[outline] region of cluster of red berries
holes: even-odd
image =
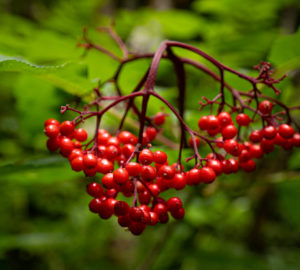
[[[198,124],[199,128],[206,131],[211,136],[215,136],[220,133],[222,137],[217,138],[216,146],[225,151],[215,154],[215,155],[211,153],[206,157],[207,161],[206,167],[212,167],[217,175],[223,172],[223,173],[228,174],[237,172],[240,168],[246,172],[253,172],[256,168],[256,164],[253,159],[259,159],[263,157],[263,155],[273,151],[276,144],[286,150],[290,150],[294,147],[300,147],[300,133],[295,133],[293,127],[287,124],[275,125],[268,125],[259,130],[253,130],[249,137],[249,141],[241,142],[238,133],[238,129],[233,122],[231,115],[227,112],[222,112],[215,116],[213,115],[203,116],[199,119]],[[259,105],[258,110],[266,120],[271,117],[271,112],[273,107],[270,101],[264,100]],[[235,120],[240,130],[241,126],[248,127],[252,121],[250,117],[244,113],[239,113]],[[200,144],[199,138],[196,144]],[[190,139],[190,145],[193,143]]]
[[[122,131],[116,136],[112,136],[107,130],[99,129],[94,138],[87,142],[88,136],[87,132],[81,128],[76,128],[73,121],[65,121],[61,123],[54,119],[48,119],[45,123],[45,133],[48,137],[47,146],[50,151],[60,150],[61,155],[69,159],[71,167],[74,171],[83,171],[86,176],[94,177],[97,173],[103,174],[100,182],[91,182],[87,187],[87,193],[94,198],[89,204],[90,211],[97,214],[103,219],[108,219],[114,215],[118,218],[119,226],[128,228],[135,236],[141,234],[147,226],[152,226],[159,223],[163,224],[169,222],[169,215],[176,219],[183,219],[185,212],[181,200],[177,197],[173,197],[166,200],[160,196],[165,191],[170,189],[181,190],[188,185],[209,184],[213,182],[217,175],[234,173],[241,169],[247,172],[255,171],[256,165],[254,159],[259,159],[265,154],[273,151],[275,143],[285,149],[290,149],[294,147],[300,147],[300,134],[295,132],[293,128],[287,124],[265,126],[260,130],[253,130],[249,137],[249,141],[241,141],[239,137],[239,131],[243,126],[248,127],[252,121],[246,113],[239,113],[235,119],[238,129],[234,123],[231,115],[224,111],[215,116],[211,115],[201,117],[198,122],[199,128],[211,136],[222,135],[214,141],[216,145],[213,152],[209,153],[200,163],[188,171],[184,171],[183,167],[179,162],[169,165],[167,153],[160,151],[151,151],[149,143],[157,137],[157,129],[153,127],[146,127],[143,133],[142,146],[138,142],[138,138],[129,131]],[[267,122],[271,119],[272,103],[264,101],[259,104],[258,110]],[[158,112],[153,118],[155,125],[164,125],[166,115]],[[130,207],[126,200],[116,199],[120,193],[125,198],[134,197]],[[190,139],[190,145],[200,145],[200,138]],[[220,149],[219,153],[215,149]]]

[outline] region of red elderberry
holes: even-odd
[[[127,164],[126,167],[125,167],[128,172],[130,176],[138,176],[141,172],[142,167],[141,166],[139,163],[135,162],[131,162]]]
[[[50,137],[48,138],[53,138],[57,137],[60,133],[60,129],[58,125],[47,125],[44,130],[46,136]]]
[[[167,154],[161,151],[156,151],[154,152],[153,161],[156,163],[160,164],[164,164],[167,160]]]
[[[158,171],[158,175],[166,179],[172,179],[175,175],[176,171],[175,171],[174,167],[167,165],[162,165]]]
[[[113,173],[113,178],[114,182],[118,184],[122,184],[129,180],[129,175],[126,169],[124,168],[120,168],[116,169]]]
[[[180,198],[176,197],[171,197],[173,198],[168,199],[166,203],[168,211],[173,212],[177,211],[178,209],[182,208],[182,202]]]
[[[238,156],[240,154],[241,150],[241,148],[238,142],[232,139],[228,140],[227,139],[224,143],[224,146],[223,146],[226,152],[234,156]]]
[[[199,128],[202,130],[207,130],[208,128],[208,116],[203,116],[199,119],[198,124]]]
[[[97,165],[97,161],[98,161],[96,156],[90,153],[89,153],[83,156],[83,163],[84,167],[90,169],[94,169]]]
[[[88,184],[87,187],[87,193],[91,196],[97,198],[97,197],[101,197],[103,194],[103,189],[101,185],[95,182]]]
[[[233,125],[227,125],[227,126],[223,128],[221,133],[223,138],[224,140],[225,138],[225,140],[234,138],[237,134],[237,128]]]
[[[227,112],[221,112],[218,116],[219,124],[220,122],[221,127],[224,127],[232,123],[232,119],[229,113]]]
[[[49,125],[54,125],[59,126],[60,125],[59,121],[58,121],[55,119],[47,119],[44,124],[45,127]]]
[[[278,127],[278,131],[281,136],[286,139],[292,138],[295,132],[293,128],[293,127],[289,126],[291,125],[285,124],[283,124]]]
[[[247,126],[249,125],[251,121],[250,117],[247,114],[241,113],[237,115],[236,120],[237,124],[241,126]]]
[[[154,119],[154,123],[157,125],[162,125],[164,124],[166,119],[166,115],[164,113],[160,112],[159,112],[155,114]]]
[[[271,125],[266,127],[262,130],[263,137],[270,140],[275,138],[277,133],[277,131],[275,127]]]
[[[212,168],[208,167],[205,167],[199,170],[201,171],[199,173],[201,181],[205,183],[206,184],[212,183],[215,179],[216,178],[216,174],[214,170]]]
[[[140,152],[139,157],[139,162],[143,164],[144,165],[148,165],[152,163],[154,158],[154,156],[151,150],[149,149],[144,149]]]
[[[123,216],[129,213],[130,209],[130,208],[127,202],[123,201],[117,201],[114,206],[114,212],[116,216]]]
[[[263,136],[262,131],[260,130],[256,130],[252,131],[249,138],[251,142],[256,143],[260,142],[262,140]]]
[[[83,129],[81,128],[79,128],[75,130],[74,133],[74,138],[79,141],[82,142],[86,141],[88,137],[88,136],[87,132]]]
[[[69,136],[69,135],[73,134],[75,127],[74,123],[71,121],[66,121],[62,122],[60,126],[60,130],[61,134],[65,136]]]
[[[263,114],[270,114],[272,110],[273,106],[271,102],[267,100],[262,101],[259,105],[258,108],[258,110]]]

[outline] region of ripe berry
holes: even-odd
[[[148,186],[150,191],[152,192],[153,196],[158,196],[160,192],[160,189],[158,185],[156,184],[151,184]]]
[[[113,171],[114,167],[112,162],[104,158],[103,159],[99,158],[97,160],[97,165],[96,167],[97,171],[103,174],[105,174]]]
[[[66,137],[61,137],[60,140],[60,146],[61,152],[63,156],[68,157],[71,152],[73,149],[73,145],[72,140]]]
[[[124,168],[119,168],[114,171],[113,176],[114,182],[118,184],[122,184],[129,180],[129,175],[126,169]]]
[[[216,178],[216,174],[214,170],[212,168],[208,167],[203,167],[205,168],[200,169],[200,177],[201,181],[202,181],[206,184],[212,183],[215,179]]]
[[[200,183],[201,181],[200,174],[200,170],[196,168],[194,168],[189,171],[188,170],[187,177],[187,184],[190,185],[196,185]]]
[[[127,202],[123,201],[117,201],[114,206],[114,212],[116,216],[123,216],[129,213],[130,209],[130,208]]]
[[[217,175],[221,174],[223,170],[222,168],[222,164],[219,160],[215,159],[210,159],[206,164],[206,166],[212,169],[213,169],[216,174]]]
[[[102,205],[102,200],[99,198],[94,198],[89,204],[89,208],[91,212],[96,213],[98,213],[100,209],[101,203]]]
[[[151,150],[149,149],[144,149],[140,152],[139,157],[139,162],[143,164],[144,165],[148,165],[152,163],[154,158],[154,156]]]
[[[147,127],[146,129],[146,133],[150,141],[154,140],[156,138],[157,132],[155,128],[153,127]]]
[[[270,114],[270,113],[272,110],[273,106],[271,102],[267,100],[262,101],[259,105],[258,108],[258,110],[263,114]]]
[[[240,164],[242,162],[247,162],[250,158],[251,160],[251,155],[249,151],[245,149],[243,149],[240,154],[239,156],[239,160]]]
[[[127,164],[126,167],[125,167],[128,172],[130,176],[137,176],[141,173],[141,169],[142,169],[140,164],[136,162],[131,162]]]
[[[153,180],[156,176],[156,169],[153,167],[149,165],[144,165],[143,167],[142,165],[141,176],[144,181],[149,181]]]
[[[208,116],[203,116],[199,119],[198,124],[199,128],[202,130],[207,130],[208,128]]]
[[[133,144],[133,145],[137,144],[138,140],[138,138],[130,132],[126,131],[122,131],[118,136],[118,138],[122,144]]]
[[[227,125],[227,126],[223,128],[221,133],[224,140],[230,139],[234,138],[237,134],[237,128],[233,125]]]
[[[59,126],[60,125],[59,121],[58,121],[55,119],[47,119],[44,124],[45,127],[49,125],[54,125]]]
[[[125,144],[124,146],[123,144],[122,151],[122,152],[126,158],[128,158],[133,154],[135,150],[135,146],[131,144]]]
[[[58,136],[60,133],[60,131],[59,126],[55,125],[47,125],[44,130],[44,131],[47,137],[48,136],[50,138],[54,138]]]
[[[224,143],[224,146],[223,146],[226,152],[234,156],[238,156],[240,154],[241,150],[241,148],[238,142],[232,139],[228,140],[227,139]]]
[[[146,226],[145,224],[136,222],[132,222],[128,227],[130,231],[133,235],[138,235],[143,234],[141,233],[145,230]]]
[[[217,117],[213,115],[209,115],[208,118],[207,125],[207,129],[210,130],[216,130],[220,128],[220,126],[219,121]]]
[[[108,132],[104,131],[105,132],[98,132],[97,139],[98,144],[103,145],[107,145],[108,142],[111,137],[111,136]]]
[[[139,202],[142,204],[144,204],[148,205],[149,204],[151,200],[151,196],[150,192],[149,192],[146,190],[143,191],[138,194],[139,198]]]
[[[65,121],[60,124],[60,131],[62,135],[67,136],[71,135],[74,131],[75,127],[74,123],[71,121]]]
[[[182,219],[185,215],[185,209],[181,207],[181,209],[180,207],[177,211],[171,212],[172,217],[176,219]]]
[[[237,161],[236,160],[231,158],[232,159],[224,160],[222,161],[222,165],[223,171],[225,174],[229,174],[237,172],[239,170],[239,166]]]
[[[293,128],[293,127],[289,126],[291,125],[285,124],[283,124],[278,127],[278,131],[281,136],[286,139],[292,138],[295,132]]]
[[[293,145],[296,147],[300,147],[300,133],[295,133],[293,136]]]
[[[166,115],[164,113],[160,112],[159,112],[155,114],[154,119],[154,123],[157,125],[162,125],[164,124],[166,119]]]
[[[180,208],[182,208],[182,202],[180,198],[176,197],[171,197],[173,198],[168,199],[166,203],[168,211],[173,212],[177,211]]]
[[[172,179],[175,175],[176,171],[175,171],[174,167],[167,165],[162,165],[158,171],[158,175],[165,178],[166,179]]]
[[[253,130],[252,133],[251,133],[249,138],[251,142],[256,143],[260,142],[262,140],[263,136],[262,131],[260,130]]]
[[[88,137],[88,136],[87,132],[83,129],[81,128],[79,128],[75,130],[74,133],[74,138],[79,141],[82,142],[86,141]]]
[[[87,193],[91,196],[97,198],[102,196],[103,194],[103,189],[101,185],[95,182],[88,184],[87,187]]]
[[[187,180],[185,174],[181,173],[176,173],[172,180],[172,187],[177,190],[181,190],[184,189],[187,183]]]
[[[123,216],[119,216],[118,218],[118,222],[121,227],[129,227],[132,222],[129,216],[130,215],[125,215]]]
[[[157,224],[159,219],[158,215],[157,214],[157,213],[151,211],[149,212],[150,216],[150,220],[149,225],[153,226]]]
[[[274,149],[274,141],[272,140],[270,140],[263,138],[261,142],[260,141],[261,150],[265,153],[269,153],[273,151]]]
[[[241,162],[240,165],[240,166],[244,171],[249,173],[254,171],[256,169],[256,165],[254,161],[251,159],[249,159],[249,160],[245,162]]]
[[[167,212],[167,208],[165,204],[159,203],[157,204],[156,204],[153,210],[159,217],[162,215],[166,214]]]
[[[70,161],[71,161],[75,158],[79,156],[83,156],[83,153],[81,149],[78,149],[76,148],[72,150],[68,158],[69,160]]]
[[[97,157],[94,155],[90,153],[83,155],[83,163],[85,168],[92,169],[96,167],[97,165]]]
[[[224,127],[232,123],[232,119],[229,113],[227,112],[220,112],[222,113],[218,114],[218,119],[221,126],[222,127]]]
[[[247,126],[249,125],[251,121],[250,117],[247,114],[241,113],[237,115],[236,120],[237,124],[241,126]]]
[[[251,145],[249,151],[252,158],[262,158],[264,153],[263,152],[260,145]]]
[[[111,189],[115,187],[116,185],[113,179],[113,173],[108,173],[106,174],[102,177],[101,182],[104,187],[108,189]]]
[[[164,164],[167,160],[167,154],[164,152],[160,151],[156,151],[154,152],[153,161],[156,163],[160,164]]]
[[[144,213],[143,210],[138,207],[132,207],[131,209],[130,207],[129,213],[131,220],[138,222],[141,222],[142,221],[144,217]]]
[[[100,205],[99,210],[99,216],[103,219],[108,219],[113,215],[114,211],[114,205],[115,205],[117,201],[113,198],[109,198],[106,200]]]
[[[78,156],[71,160],[71,164],[72,170],[79,172],[80,171],[84,169],[83,160],[83,156]]]
[[[277,133],[277,131],[275,127],[271,125],[266,127],[262,130],[262,133],[263,137],[270,140],[275,138]]]
[[[57,151],[59,149],[60,145],[60,140],[57,136],[56,138],[49,138],[47,141],[46,146],[47,144],[47,149],[50,151]]]

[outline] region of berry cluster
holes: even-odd
[[[100,87],[93,89],[97,97],[81,111],[67,105],[61,107],[61,114],[70,111],[79,114],[74,120],[61,122],[49,118],[45,123],[45,133],[48,137],[47,146],[50,151],[60,151],[61,155],[68,158],[72,169],[78,172],[82,170],[87,177],[96,177],[87,187],[87,193],[93,198],[89,204],[90,211],[97,214],[103,219],[108,219],[114,215],[118,218],[119,226],[128,228],[134,236],[141,234],[147,226],[168,223],[170,214],[174,219],[182,219],[185,214],[182,202],[177,196],[166,199],[164,192],[171,189],[177,191],[189,186],[213,183],[217,175],[235,173],[240,170],[250,173],[256,169],[256,161],[274,150],[274,146],[278,145],[287,150],[300,146],[299,126],[290,114],[299,107],[288,107],[276,99],[262,94],[257,85],[262,84],[279,94],[280,90],[273,86],[285,77],[276,80],[271,77],[272,71],[269,63],[262,63],[254,68],[260,72],[256,78],[245,75],[226,66],[197,48],[186,44],[172,41],[163,42],[153,55],[143,55],[131,53],[113,30],[109,28],[108,32],[116,41],[123,53],[122,59],[98,45],[93,44],[84,32],[84,42],[81,46],[88,50],[97,49],[120,63],[119,67],[114,75],[108,82],[115,84],[117,96],[102,96]],[[211,105],[211,114],[202,116],[198,122],[199,131],[193,131],[184,120],[185,79],[184,64],[192,65],[213,78],[220,83],[220,93],[211,100],[204,97],[205,102],[199,101],[201,108]],[[158,100],[166,106],[178,120],[181,132],[177,163],[170,164],[167,154],[162,151],[151,151],[151,144],[157,137],[159,129],[165,122],[167,114],[161,111],[152,116],[147,116],[147,108],[150,97]],[[159,64],[162,57],[170,60],[174,66],[178,84],[178,110],[167,100],[157,93],[154,89]],[[117,80],[125,64],[148,56],[153,56],[152,62],[148,70],[129,95],[123,95]],[[100,127],[102,115],[122,102],[127,104],[117,132],[114,136]],[[204,57],[219,69],[219,75],[195,60],[178,56],[173,53],[172,47],[179,47]],[[248,92],[239,91],[231,87],[224,79],[225,70],[249,82],[252,87]],[[139,122],[139,131],[137,136],[123,129],[125,119],[131,111]],[[194,166],[186,170],[182,158],[182,150],[186,144],[185,133],[190,135],[188,143],[195,153],[185,161],[195,160]],[[88,141],[88,133],[77,125],[94,116],[97,120],[94,136]],[[204,158],[201,157],[199,152],[202,142],[208,145],[212,151]],[[134,104],[137,97],[143,98],[141,106]],[[225,89],[231,96],[230,103],[225,96]],[[272,113],[275,105],[277,111]],[[101,179],[96,179],[100,173]],[[90,108],[96,108],[95,112]]]

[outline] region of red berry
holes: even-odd
[[[129,216],[130,215],[125,215],[123,216],[119,216],[118,218],[118,222],[121,227],[129,227],[132,222]]]
[[[149,212],[150,216],[150,221],[149,225],[153,226],[157,224],[159,219],[158,215],[156,214],[158,213],[153,212]]]
[[[172,187],[177,190],[181,190],[184,189],[187,183],[186,177],[185,174],[181,173],[176,173],[173,179],[172,180]]]
[[[102,196],[103,194],[103,189],[101,185],[95,182],[88,184],[87,187],[87,193],[91,196],[97,198]]]
[[[111,136],[108,132],[104,131],[106,132],[98,132],[97,139],[98,144],[103,145],[107,145],[108,142],[111,137]]]
[[[143,164],[144,165],[149,165],[153,162],[154,156],[151,150],[149,149],[144,149],[140,152],[139,157],[139,162]]]
[[[215,159],[213,159],[209,160],[206,164],[206,166],[212,169],[213,169],[216,174],[217,175],[221,174],[223,170],[222,168],[222,164],[219,160]]]
[[[78,156],[71,160],[71,164],[72,170],[79,172],[80,171],[84,169],[83,160],[83,156]]]
[[[229,113],[227,112],[221,112],[218,116],[219,124],[220,122],[221,127],[224,127],[232,123],[232,119]]]
[[[173,212],[177,211],[178,209],[182,208],[182,202],[180,198],[176,197],[171,197],[173,198],[168,199],[166,203],[168,211]]]
[[[245,149],[243,149],[240,154],[239,157],[239,162],[242,163],[240,162],[245,162],[249,160],[250,158],[251,160],[251,155],[249,151]]]
[[[144,165],[143,167],[142,165],[141,175],[142,179],[146,181],[150,181],[154,179],[156,176],[156,169],[153,167],[149,165]]]
[[[68,158],[70,162],[75,158],[79,156],[83,156],[83,153],[81,149],[80,149],[74,148],[76,149],[73,149]]]
[[[73,134],[75,127],[74,123],[71,121],[65,121],[60,124],[60,130],[61,134],[65,136],[69,136],[69,135]]]
[[[148,186],[150,191],[152,192],[153,196],[158,196],[160,192],[160,189],[158,185],[156,184],[151,184]]]
[[[103,158],[104,159],[98,158],[97,161],[97,165],[96,167],[97,171],[103,174],[105,174],[113,171],[114,167],[112,162],[108,160]]]
[[[241,162],[240,165],[241,168],[246,172],[252,172],[256,169],[256,165],[254,161],[251,159],[249,159],[249,160],[245,162]]]
[[[201,181],[200,174],[200,170],[196,168],[194,168],[189,171],[188,170],[187,177],[187,184],[190,185],[196,185],[200,183]]]
[[[295,133],[293,136],[293,145],[296,147],[300,147],[300,133]]]
[[[208,167],[203,167],[205,168],[200,169],[200,177],[201,181],[202,181],[206,184],[212,183],[215,179],[216,178],[216,174],[214,170],[212,168]]]
[[[238,156],[239,155],[241,151],[241,147],[238,142],[233,139],[230,139],[225,141],[223,146],[226,152],[234,156]]]
[[[126,169],[124,168],[119,168],[114,171],[113,176],[114,182],[118,184],[122,184],[129,180],[129,175]]]
[[[126,167],[125,167],[128,172],[130,176],[138,176],[141,172],[142,167],[141,166],[139,163],[135,162],[131,162],[127,164]]]
[[[145,230],[146,226],[145,224],[137,222],[132,222],[128,227],[130,231],[133,235],[138,235],[143,234],[141,233]]]
[[[215,116],[214,115],[210,115],[208,116],[208,120],[207,129],[210,130],[218,130],[220,127],[219,119]]]
[[[251,142],[256,143],[260,142],[262,140],[263,136],[263,135],[261,130],[253,130],[255,131],[251,131],[253,132],[251,133],[249,138]]]
[[[102,200],[99,198],[94,198],[89,204],[89,208],[91,212],[96,213],[98,213],[100,209],[101,203],[102,205]]]
[[[81,128],[79,128],[75,130],[74,133],[74,138],[79,141],[82,142],[86,141],[88,137],[88,136],[87,132],[83,129]]]
[[[177,210],[173,212],[171,212],[172,217],[176,219],[181,219],[185,216],[185,212],[184,208],[180,207],[182,208],[180,208]]]
[[[83,161],[84,167],[90,169],[94,169],[97,165],[97,158],[94,154],[88,153],[83,156]]]
[[[269,153],[273,151],[274,149],[274,141],[272,140],[270,140],[263,138],[261,142],[260,141],[261,150],[265,153]]]
[[[203,116],[199,119],[198,124],[199,128],[202,130],[207,130],[208,128],[208,116]]]
[[[72,140],[66,137],[61,137],[60,140],[60,146],[61,152],[63,156],[68,157],[73,149],[74,148],[73,145]]]
[[[143,191],[138,194],[139,198],[139,202],[142,204],[144,204],[148,205],[149,204],[151,200],[151,196],[150,192],[149,192],[146,190]]]
[[[55,119],[47,119],[44,124],[45,127],[49,125],[54,125],[59,126],[60,125],[59,121],[58,121]]]
[[[132,207],[131,209],[130,207],[129,213],[131,220],[138,222],[141,222],[143,220],[144,216],[144,212],[141,208],[137,207]]]
[[[166,179],[172,179],[175,175],[176,171],[174,167],[167,165],[162,165],[158,171],[158,175],[165,178]]]
[[[156,204],[153,210],[159,217],[162,215],[166,214],[167,213],[167,209],[166,205],[162,204],[163,203],[159,203],[157,204]]]
[[[118,136],[118,138],[122,144],[133,144],[133,145],[137,144],[138,140],[138,138],[130,132],[126,131],[122,131]]]
[[[237,134],[237,128],[233,125],[227,125],[227,126],[223,128],[221,133],[223,138],[223,139],[227,140],[225,139],[230,139],[234,138]]]
[[[263,152],[260,145],[251,145],[249,150],[250,152],[251,157],[254,158],[262,158],[264,153]]]
[[[239,166],[237,161],[236,160],[231,158],[232,159],[224,160],[222,162],[223,171],[225,174],[229,174],[237,172],[239,170]]]
[[[46,146],[47,144],[47,149],[50,151],[57,151],[60,147],[60,140],[57,136],[56,138],[49,138],[47,141]]]
[[[122,153],[124,154],[126,158],[128,158],[133,154],[135,150],[135,146],[131,144],[126,144],[124,145],[123,145],[122,149]]]
[[[267,100],[262,101],[259,105],[258,108],[258,110],[263,114],[270,114],[270,113],[272,110],[273,106],[271,102]]]
[[[241,113],[237,115],[236,120],[237,124],[241,126],[247,126],[249,125],[251,121],[250,117],[247,114]]]
[[[262,130],[262,133],[263,137],[270,140],[275,138],[277,133],[277,131],[275,127],[271,125],[266,127]]]
[[[44,130],[44,131],[47,137],[48,136],[50,138],[54,138],[58,136],[60,133],[60,131],[59,126],[55,125],[47,125]]]
[[[154,140],[156,138],[157,132],[155,128],[153,127],[147,127],[146,129],[146,133],[150,141]]]
[[[154,119],[154,123],[157,125],[162,125],[164,124],[166,119],[166,115],[164,113],[160,112],[159,112],[155,114]]]
[[[123,201],[117,201],[114,206],[114,212],[116,216],[123,216],[129,213],[130,209],[130,208],[127,202]]]
[[[115,205],[117,201],[113,198],[109,198],[106,200],[100,205],[99,210],[99,216],[103,219],[108,219],[113,215],[114,211],[114,205]]]
[[[108,145],[106,148],[106,158],[111,159],[109,160],[113,160],[118,157],[119,153],[119,149],[114,145]]]
[[[293,127],[289,126],[291,125],[285,124],[283,124],[278,127],[278,131],[281,136],[286,139],[292,138],[295,132],[293,128]]]
[[[156,151],[154,152],[153,161],[156,163],[160,164],[164,164],[167,160],[167,154],[165,152],[161,151]]]
[[[111,189],[115,187],[116,185],[113,179],[113,173],[108,173],[106,174],[102,177],[101,182],[104,187],[108,189]]]

